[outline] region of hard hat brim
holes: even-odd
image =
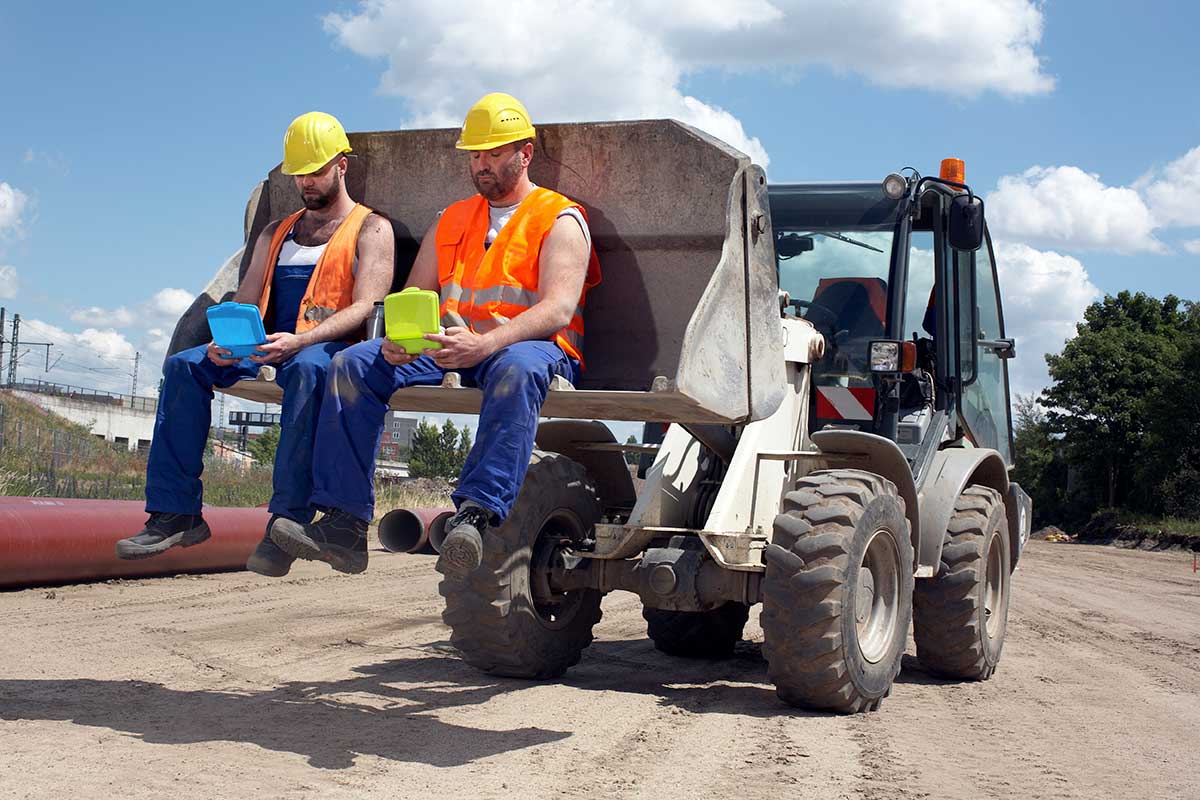
[[[322,169],[333,160],[347,153],[353,152],[351,147],[346,147],[333,157],[323,162],[319,163],[310,162],[297,165],[290,165],[285,162],[281,164],[281,172],[286,175],[292,176],[312,174]]]
[[[461,138],[455,143],[455,148],[459,150],[472,151],[491,150],[515,142],[536,138],[536,129],[532,126],[517,133],[488,137],[479,141],[467,141]]]

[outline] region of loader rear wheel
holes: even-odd
[[[729,657],[740,639],[749,614],[749,606],[742,603],[729,602],[716,608],[701,612],[685,612],[643,607],[643,616],[647,623],[648,634],[658,650],[670,655],[688,658],[717,659]]]
[[[892,483],[874,474],[855,470],[818,471],[804,478],[785,497],[774,525],[772,541],[766,548],[761,623],[764,633],[763,651],[778,695],[788,704],[843,713],[874,711],[890,690],[901,664],[912,609],[913,553],[903,502]]]
[[[972,680],[987,680],[995,671],[1000,657],[1006,630],[1011,573],[1011,558],[1004,502],[1000,494],[987,487],[972,485],[959,496],[943,543],[940,568],[936,577],[917,581],[914,603],[914,636],[918,659],[932,673],[945,677]]]
[[[539,679],[558,677],[579,661],[582,650],[592,642],[592,628],[601,618],[601,593],[590,589],[556,592],[547,577],[558,552],[568,543],[582,541],[602,514],[596,491],[582,466],[562,455],[535,451],[515,505],[502,526],[485,531],[483,563],[462,582],[443,579],[438,587],[445,600],[444,621],[451,629],[451,643],[459,650],[466,662],[490,674]]]

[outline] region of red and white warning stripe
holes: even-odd
[[[863,420],[872,420],[875,403],[875,388],[852,388],[817,386],[817,418],[824,419]]]

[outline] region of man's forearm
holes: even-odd
[[[562,321],[564,315],[561,309],[550,301],[540,301],[508,322],[484,334],[489,340],[496,351],[519,341],[538,340],[546,340],[570,323],[568,316],[566,324]]]
[[[357,338],[363,330],[364,324],[373,308],[373,301],[362,300],[355,302],[324,320],[317,327],[298,336],[306,346],[331,341],[338,341],[353,337]]]

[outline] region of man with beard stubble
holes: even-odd
[[[254,243],[250,264],[232,300],[257,305],[269,336],[257,355],[238,360],[212,342],[174,354],[166,360],[147,469],[146,510],[150,516],[142,532],[116,543],[117,556],[124,559],[150,558],[174,546],[193,547],[211,536],[202,516],[202,455],[210,428],[213,387],[227,388],[242,379],[253,378],[264,364],[276,365],[276,379],[283,391],[280,438],[274,462],[273,493],[266,533],[247,563],[248,570],[275,577],[287,574],[294,559],[276,546],[268,534],[281,518],[308,523],[316,513],[311,503],[313,442],[329,364],[334,355],[359,339],[375,301],[383,299],[393,280],[394,240],[390,221],[348,197],[345,181],[350,146],[342,125],[330,114],[309,111],[292,122],[284,137],[283,173],[292,176],[305,208],[267,226]]]
[[[468,111],[456,148],[467,152],[466,165],[478,194],[448,206],[425,234],[406,285],[439,292],[442,333],[425,336],[442,347],[411,356],[385,338],[355,345],[333,358],[314,449],[314,503],[327,510],[324,518],[308,526],[282,519],[270,532],[276,543],[293,556],[329,562],[335,570],[353,573],[367,568],[366,531],[373,514],[375,454],[392,393],[405,386],[438,386],[447,370],[460,373],[463,385],[479,387],[483,395],[476,439],[452,496],[458,512],[450,519],[437,568],[451,580],[462,580],[481,563],[486,528],[502,524],[514,503],[528,467],[541,407],[556,374],[577,384],[582,367],[584,302],[587,291],[601,280],[583,208],[559,193],[533,185],[528,176],[536,134],[524,106],[510,95],[497,93],[485,96]]]

